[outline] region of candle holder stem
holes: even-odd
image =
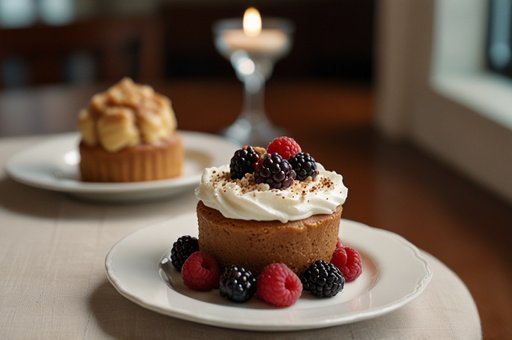
[[[283,130],[275,127],[267,117],[265,109],[265,85],[266,81],[271,75],[273,67],[273,62],[265,58],[260,58],[241,52],[232,54],[231,61],[234,69],[238,78],[244,85],[244,92],[242,112],[237,120],[223,132],[225,136],[243,145],[265,145],[271,139],[280,135],[285,134]]]
[[[255,76],[246,77],[243,81],[244,87],[244,101],[242,115],[252,122],[256,122],[261,119],[262,115],[266,119],[264,103],[265,81],[262,76]]]
[[[266,116],[264,99],[265,93],[265,83],[271,76],[275,62],[287,54],[290,48],[293,26],[289,21],[275,18],[263,21],[260,34],[253,36],[248,36],[242,29],[242,21],[237,19],[230,19],[222,20],[214,25],[215,45],[219,52],[231,62],[238,78],[244,85],[244,100],[242,110],[235,122],[223,131],[224,135],[230,139],[243,145],[255,145],[264,146],[275,137],[286,134],[285,130],[275,127]]]

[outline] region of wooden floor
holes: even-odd
[[[329,169],[333,169],[342,174],[349,189],[349,197],[344,208],[344,217],[399,233],[422,249],[434,255],[447,265],[466,283],[478,306],[485,339],[512,339],[512,205],[471,182],[432,156],[406,142],[396,143],[383,138],[372,126],[372,116],[374,111],[372,90],[364,86],[301,82],[281,83],[273,81],[269,84],[266,100],[269,116],[278,125],[287,127],[291,135],[297,139],[305,151],[310,152]],[[0,96],[0,121],[4,122],[4,130],[0,125],[0,135],[35,133],[49,133],[75,130],[76,112],[99,87],[68,90],[50,89],[26,93],[7,93]],[[241,107],[241,87],[239,83],[200,82],[195,80],[156,86],[159,90],[171,97],[181,129],[216,132],[234,120]],[[17,122],[18,131],[8,127],[5,122]],[[24,121],[32,123],[28,130],[21,126]],[[33,121],[37,111],[40,122]],[[19,106],[21,97],[25,106]]]

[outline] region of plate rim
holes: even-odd
[[[129,239],[149,229],[168,224],[173,220],[195,214],[195,212],[184,213],[170,219],[148,225],[125,236],[114,244],[105,257],[105,269],[107,278],[119,294],[142,307],[156,312],[165,315],[202,324],[232,329],[268,331],[284,331],[314,329],[336,326],[374,318],[399,309],[419,296],[425,289],[431,281],[433,274],[432,270],[426,258],[418,248],[402,236],[390,231],[370,226],[366,224],[348,219],[342,219],[341,223],[347,223],[353,227],[369,230],[393,239],[412,252],[413,256],[422,266],[425,272],[423,278],[416,283],[414,289],[393,302],[383,305],[371,307],[360,313],[355,313],[339,318],[324,318],[320,320],[298,324],[249,322],[234,322],[220,318],[211,318],[175,309],[164,308],[148,303],[138,296],[136,296],[115,276],[112,261],[119,246]],[[188,297],[195,301],[204,302]],[[159,269],[155,263],[155,270]],[[166,290],[170,288],[166,284]]]
[[[19,183],[36,188],[58,192],[68,193],[89,194],[115,194],[127,192],[136,192],[161,190],[164,188],[185,188],[198,183],[202,174],[197,174],[178,178],[159,180],[128,183],[90,183],[73,180],[67,180],[72,182],[74,186],[58,185],[59,181],[52,183],[42,180],[35,179],[32,177],[21,174],[15,168],[20,160],[28,154],[60,140],[67,143],[72,143],[74,139],[78,142],[79,132],[71,132],[52,135],[35,145],[23,148],[9,157],[5,164],[4,168],[8,176]],[[189,140],[208,139],[218,144],[223,144],[227,148],[232,148],[234,152],[237,145],[230,140],[217,135],[202,132],[183,130],[176,130],[180,133],[184,140],[185,151],[187,151],[187,138]],[[207,154],[213,158],[210,166],[219,166],[223,160],[214,153],[213,147],[211,150],[205,150]],[[207,148],[210,145],[205,143]]]

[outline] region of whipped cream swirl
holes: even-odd
[[[241,180],[231,180],[229,173],[229,165],[219,167],[206,168],[203,172],[200,184],[195,191],[196,197],[208,207],[218,210],[224,217],[235,219],[263,221],[279,220],[283,223],[291,221],[304,219],[317,214],[332,214],[338,206],[343,204],[348,194],[348,190],[343,183],[343,177],[335,172],[326,170],[321,164],[317,163],[319,173],[315,180],[309,178],[304,181],[295,180],[292,186],[284,190],[272,189],[266,184],[256,184],[252,174],[247,174]]]

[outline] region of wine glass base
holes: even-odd
[[[244,117],[240,117],[230,126],[222,131],[222,134],[229,139],[241,145],[249,145],[266,147],[273,138],[286,135],[286,130],[275,126],[267,119],[262,119],[256,122],[252,122]]]

